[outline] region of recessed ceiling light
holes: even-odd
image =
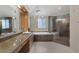
[[[40,10],[36,10],[36,13],[40,13]]]
[[[63,9],[61,8],[63,7],[58,7],[59,10]]]

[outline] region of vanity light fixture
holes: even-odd
[[[22,6],[18,5],[17,4],[18,8],[22,8],[20,7]]]
[[[16,19],[16,17],[11,17],[14,19]]]

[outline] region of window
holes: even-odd
[[[6,20],[2,20],[2,29],[5,29],[9,28],[9,20],[7,18]]]
[[[41,16],[43,17],[39,17],[38,20],[38,28],[46,28],[46,22],[45,17]]]

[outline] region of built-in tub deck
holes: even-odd
[[[33,35],[53,35],[58,34],[58,32],[33,32]]]
[[[33,32],[34,37],[34,41],[53,41],[55,39],[55,35],[57,39],[58,33],[59,32]]]

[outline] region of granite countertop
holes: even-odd
[[[21,33],[22,32],[18,32],[16,33],[12,32],[10,33],[2,33],[2,35],[0,35],[0,39],[2,39],[6,37],[8,37],[14,35]]]
[[[22,34],[18,35],[14,37],[10,38],[7,40],[0,42],[0,53],[8,53],[12,52],[22,45],[24,41],[28,39],[31,35],[32,34]],[[5,37],[5,39],[6,39],[6,38]]]

